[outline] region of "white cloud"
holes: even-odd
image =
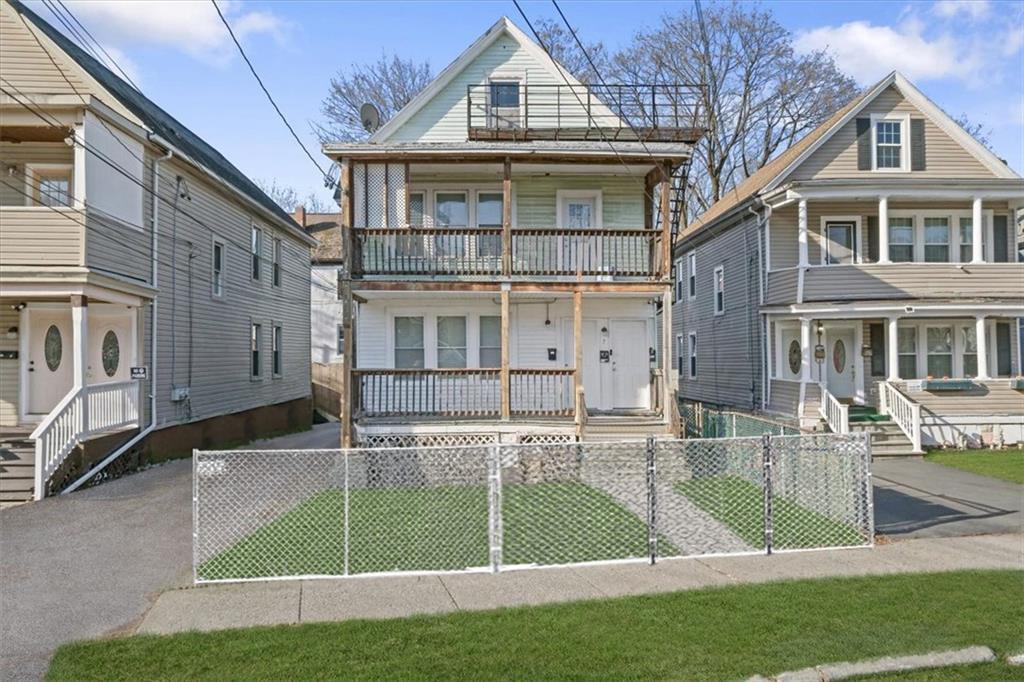
[[[932,11],[938,16],[947,19],[957,18],[962,16],[974,21],[980,20],[986,18],[989,14],[991,6],[988,0],[940,0],[933,5]]]
[[[133,44],[158,45],[180,50],[206,63],[223,64],[232,59],[235,48],[212,3],[207,0],[121,0],[114,2],[103,0],[81,0],[67,5],[110,51],[110,43],[122,46]],[[281,41],[287,24],[272,12],[260,10],[246,10],[242,3],[235,0],[221,0],[219,4],[240,41],[250,36],[264,34]]]
[[[134,83],[142,88],[140,72],[138,67],[134,61],[123,51],[118,48],[108,44],[101,45],[106,52],[106,54],[99,50],[99,56],[102,62],[115,73],[120,76],[123,72]]]

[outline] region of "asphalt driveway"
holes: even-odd
[[[913,458],[875,459],[872,465],[874,484],[874,502],[877,533],[897,538],[942,537],[1024,532],[1024,486]]]
[[[191,488],[191,460],[178,460],[86,490],[0,511],[0,681],[35,680],[43,677],[54,649],[69,640],[98,637],[134,628],[162,590],[191,584],[192,525]],[[325,423],[309,431],[253,444],[254,448],[337,448],[338,425]]]

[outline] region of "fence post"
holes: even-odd
[[[656,506],[657,502],[656,487],[655,440],[654,436],[648,436],[646,443],[646,458],[647,466],[646,473],[647,477],[648,539],[649,561],[652,566],[656,563],[657,553],[657,521]]]
[[[494,444],[488,450],[488,482],[489,486],[488,503],[488,530],[489,554],[492,573],[499,573],[502,561],[503,537],[501,499],[501,466],[500,445]]]
[[[762,451],[764,486],[764,541],[766,554],[771,556],[773,544],[773,522],[772,477],[772,456],[771,435],[765,434],[762,438]]]
[[[348,577],[349,574],[350,527],[349,522],[349,457],[350,453],[347,449],[342,452],[344,463],[343,517],[343,574]]]
[[[192,452],[192,517],[193,521],[192,538],[192,556],[193,584],[199,583],[198,571],[199,561],[198,553],[199,541],[199,525],[200,521],[199,512],[199,499],[198,456],[199,450],[194,448]],[[40,460],[37,457],[36,472],[37,478],[41,472]],[[36,493],[39,495],[41,488],[37,481]],[[40,441],[36,441],[37,449]]]

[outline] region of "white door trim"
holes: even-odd
[[[556,191],[556,222],[558,223],[555,227],[563,228],[568,224],[565,208],[568,199],[594,199],[595,205],[595,220],[594,229],[603,228],[603,191],[600,189],[560,189]]]

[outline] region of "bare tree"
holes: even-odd
[[[291,213],[299,206],[304,206],[307,211],[314,213],[326,213],[334,211],[337,207],[331,207],[314,193],[308,194],[305,198],[301,197],[294,187],[280,184],[275,179],[268,182],[257,178],[254,183],[286,212]]]
[[[972,121],[966,113],[963,113],[954,119],[957,124],[984,146],[991,149],[990,138],[992,132],[992,128],[981,123]]]
[[[559,22],[543,18],[533,22],[543,45],[557,61],[582,83],[593,83],[601,81],[609,71],[611,60],[607,50],[602,42],[591,43],[583,42],[586,54],[579,48],[570,31]],[[596,74],[587,59],[588,54],[597,69]]]
[[[355,141],[369,137],[362,124],[360,109],[364,103],[373,103],[380,112],[382,121],[387,121],[403,107],[434,78],[428,62],[418,63],[410,59],[402,59],[396,55],[382,55],[376,62],[351,65],[347,70],[339,71],[331,80],[328,93],[321,103],[322,121],[312,123],[313,130],[321,142],[334,141]]]
[[[791,34],[768,11],[735,2],[709,5],[702,13],[699,8],[661,17],[659,26],[637,35],[632,45],[613,59],[620,78],[637,82],[705,84],[703,90],[696,96],[707,132],[696,147],[688,187],[686,213],[687,221],[700,214],[725,193],[829,117],[859,92],[854,80],[841,72],[826,52],[798,54],[793,47]]]

